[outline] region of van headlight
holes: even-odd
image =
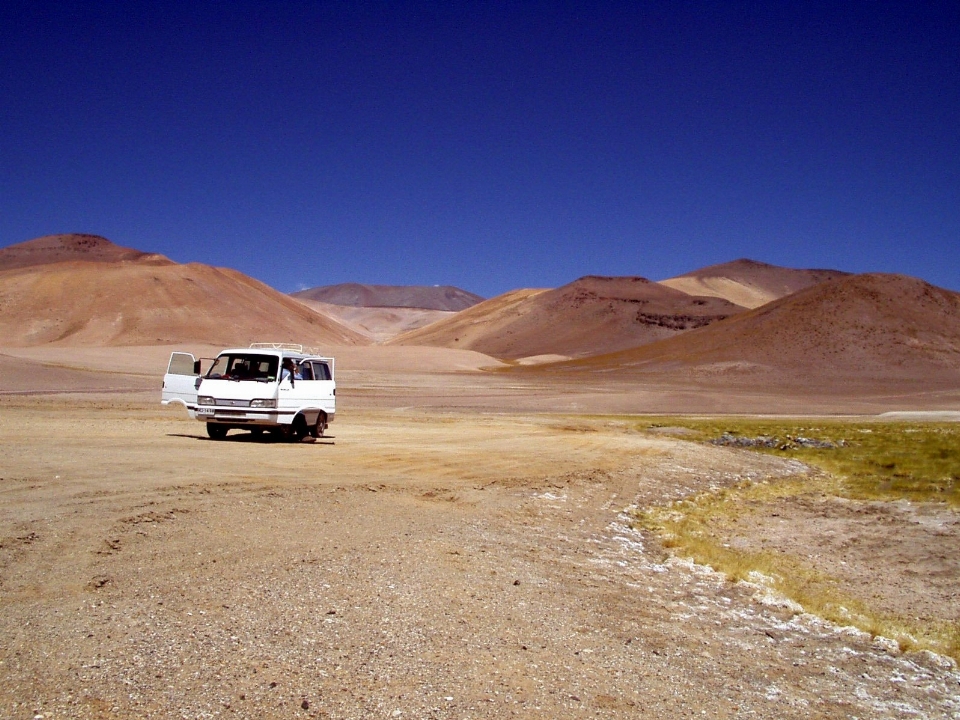
[[[276,399],[254,399],[250,401],[250,408],[276,408],[277,404]]]
[[[198,396],[198,405],[215,405],[215,399],[211,396]]]

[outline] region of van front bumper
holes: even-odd
[[[273,425],[282,424],[289,424],[292,420],[292,413],[283,413],[272,410],[259,410],[217,407],[213,406],[202,406],[196,409],[195,416],[198,421],[213,421],[229,423],[247,423]]]

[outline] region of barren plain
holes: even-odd
[[[693,406],[752,412],[855,412],[956,407],[955,391],[902,402],[877,389],[852,398],[792,397],[773,388],[752,395],[719,390],[575,382],[481,371],[491,360],[477,353],[419,348],[344,348],[338,355],[338,415],[329,437],[311,445],[260,442],[240,432],[214,442],[180,410],[159,406],[159,385],[168,348],[43,348],[3,350],[0,391],[0,716],[14,718],[504,718],[511,717],[948,718],[960,716],[960,674],[952,660],[927,652],[902,652],[895,642],[824,622],[769,594],[761,585],[737,583],[666,553],[655,538],[631,528],[631,511],[748,480],[776,482],[814,472],[796,461],[690,442],[680,433],[641,431],[612,412],[679,412]],[[897,611],[914,604],[960,620],[955,580],[960,534],[956,514],[940,507],[883,518],[889,541],[881,544],[878,525],[836,554],[859,593],[880,594]],[[828,545],[856,533],[863,516],[847,516],[832,506],[785,509],[742,540],[815,553],[818,523],[830,531]],[[927,584],[907,581],[933,571],[944,581]]]

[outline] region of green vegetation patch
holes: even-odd
[[[647,430],[662,427],[684,427],[694,432],[690,439],[742,447],[785,457],[791,457],[835,475],[842,481],[837,494],[848,499],[871,500],[909,500],[915,502],[943,502],[960,508],[960,423],[850,422],[833,420],[792,422],[755,419],[668,419],[636,420],[636,430]]]

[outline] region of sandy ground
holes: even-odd
[[[798,613],[753,585],[730,583],[700,567],[668,558],[655,540],[629,529],[623,509],[661,503],[747,479],[772,479],[808,472],[798,463],[739,450],[692,444],[680,436],[636,432],[615,418],[524,412],[523,407],[563,396],[557,387],[512,384],[492,375],[460,370],[436,356],[433,372],[413,372],[413,356],[384,356],[365,365],[344,356],[333,436],[311,445],[256,442],[241,432],[217,443],[179,409],[159,407],[157,396],[167,348],[112,354],[75,355],[56,377],[23,370],[26,353],[0,356],[0,638],[0,716],[14,718],[200,718],[803,717],[960,718],[960,675],[952,661],[927,653],[902,654],[893,644]],[[835,505],[792,509],[801,524],[833,530],[820,550],[851,567],[850,578],[897,608],[914,601],[925,613],[943,603],[956,613],[957,524],[953,516],[892,508],[880,523]],[[784,531],[780,517],[755,518],[758,536],[797,553],[816,546],[818,533]],[[907,563],[940,562],[940,581],[906,586]],[[889,542],[914,545],[876,574],[864,571],[883,549],[883,528]],[[115,392],[81,393],[82,381],[112,367]],[[946,549],[942,558],[919,550],[933,542]]]

